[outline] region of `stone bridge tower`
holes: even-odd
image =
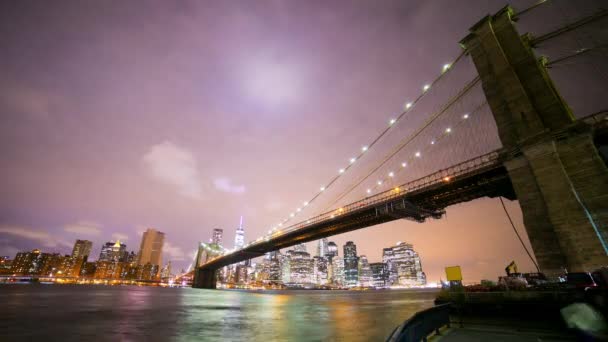
[[[541,270],[549,276],[554,276],[565,271],[582,271],[608,265],[607,245],[608,237],[608,171],[593,142],[591,127],[575,120],[570,109],[553,84],[542,61],[536,57],[532,49],[530,35],[520,36],[514,25],[512,9],[507,6],[496,14],[483,19],[470,29],[470,34],[461,41],[462,46],[471,57],[481,78],[483,89],[497,125],[499,136],[504,147],[504,164],[508,171],[522,210],[526,229]]]

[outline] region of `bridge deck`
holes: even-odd
[[[501,196],[514,199],[515,197],[506,169],[502,165],[498,152],[492,152],[422,178],[376,195],[323,214],[274,233],[270,237],[253,242],[242,249],[213,259],[202,265],[200,269],[218,269],[225,266],[263,255],[268,252],[310,241],[403,218],[421,222],[428,218],[440,218],[448,206],[486,196],[492,197]]]

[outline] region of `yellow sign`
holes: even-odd
[[[462,275],[460,266],[450,266],[452,267],[447,267],[445,268],[446,276],[448,281],[462,281]]]

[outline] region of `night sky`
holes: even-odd
[[[137,253],[142,232],[150,226],[166,233],[165,259],[186,269],[198,242],[208,240],[214,227],[224,228],[225,245],[231,249],[240,215],[244,216],[246,241],[255,239],[315,194],[360,148],[385,128],[391,113],[399,113],[405,101],[418,95],[423,84],[435,78],[461,51],[458,42],[480,18],[503,7],[502,1],[178,1],[3,1],[0,5],[0,218],[0,255],[13,256],[19,251],[37,248],[69,254],[76,238],[92,240],[95,259],[103,242],[119,239]],[[448,208],[446,218],[421,224],[402,220],[330,238],[341,246],[351,239],[370,262],[380,261],[382,248],[408,240],[419,253],[430,282],[444,277],[443,266],[462,265],[466,282],[497,277],[512,259],[525,271],[534,271],[497,199],[482,199]],[[584,1],[584,9],[572,2],[556,1],[545,6],[543,20],[522,20],[520,32],[541,25],[544,32],[599,6],[603,1]],[[302,213],[302,219],[321,211],[349,184],[346,179],[316,207]],[[518,229],[524,232],[519,205],[508,201],[507,205]],[[578,116],[594,111],[589,100],[578,106],[570,103]],[[464,73],[453,80],[455,89],[471,78]],[[533,1],[513,1],[515,9],[527,8]],[[559,45],[556,53],[567,53],[577,46]],[[385,150],[373,151],[380,159],[391,146],[389,137]],[[586,95],[606,94],[606,88],[592,89]],[[370,157],[361,167],[372,165],[375,159]],[[401,134],[397,126],[393,139]]]

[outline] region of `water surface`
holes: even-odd
[[[303,341],[383,341],[397,325],[418,311],[433,305],[436,291],[417,291],[395,290],[371,291],[271,291],[257,292],[124,286],[46,285],[0,285],[0,340],[13,341],[34,339],[70,341]]]

